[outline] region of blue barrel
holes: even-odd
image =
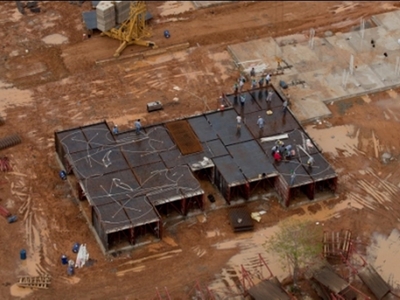
[[[25,260],[27,256],[26,255],[26,250],[24,249],[23,248],[20,252],[20,258],[21,260]]]
[[[78,253],[80,246],[80,244],[79,243],[75,243],[72,249],[73,254],[74,253]]]
[[[67,269],[67,273],[69,277],[70,276],[74,275],[74,267],[73,266],[69,266]]]
[[[68,259],[66,255],[62,255],[61,257],[61,261],[63,265],[69,264],[68,263]]]
[[[62,180],[66,180],[67,179],[67,175],[65,171],[63,170],[62,169],[59,173],[59,175]]]

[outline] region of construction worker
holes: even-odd
[[[286,114],[288,106],[288,101],[285,99],[283,103],[283,113]]]
[[[246,98],[244,95],[240,95],[240,101],[242,108],[244,106]]]
[[[276,152],[275,150],[274,157],[275,161],[279,162],[280,161],[282,160],[282,157],[278,149]]]
[[[259,82],[258,83],[260,88],[262,88],[264,84],[264,77],[262,76],[259,80]]]
[[[253,78],[255,77],[256,73],[254,68],[253,66],[250,72],[250,77]]]
[[[136,134],[140,134],[141,126],[140,118],[139,120],[138,118],[136,122],[135,120],[134,126],[135,125]]]
[[[240,130],[241,126],[241,121],[242,119],[240,115],[239,114],[236,118],[237,124],[237,130]]]
[[[268,94],[266,100],[267,102],[271,102],[272,100],[273,95],[273,91],[272,88],[269,88],[268,90]]]
[[[239,80],[239,93],[241,93],[243,89],[244,81],[241,77]]]
[[[265,123],[264,119],[260,116],[258,116],[257,123],[257,124],[259,128],[260,129],[262,129],[263,128]]]
[[[257,83],[255,79],[252,79],[251,88],[252,89],[256,89],[257,85]]]
[[[233,88],[234,90],[234,94],[237,95],[238,93],[239,87],[238,83],[235,83]]]
[[[112,129],[113,134],[117,135],[119,132],[118,125],[114,125],[113,130]]]
[[[271,75],[272,74],[268,73],[265,78],[266,85],[269,85],[271,80]]]

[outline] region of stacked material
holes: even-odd
[[[114,27],[116,25],[115,10],[114,6],[112,2],[113,1],[100,1],[100,3],[96,6],[97,28],[102,31],[107,31]]]
[[[128,19],[130,11],[130,1],[114,1],[116,17],[116,21],[118,24],[122,23],[127,19]]]

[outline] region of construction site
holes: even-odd
[[[1,234],[3,239],[0,297],[4,299],[224,299],[398,299],[400,294],[400,273],[397,267],[400,245],[399,211],[400,105],[400,4],[396,2],[174,1],[11,1],[0,3],[1,36],[4,42],[0,50],[0,189]],[[265,246],[285,220],[309,221],[322,231],[319,258],[302,269],[294,290],[292,270]]]

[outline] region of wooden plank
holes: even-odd
[[[274,140],[288,139],[288,134],[280,134],[282,135],[278,135],[269,137],[262,138],[260,139],[261,143],[265,142],[276,141]]]

